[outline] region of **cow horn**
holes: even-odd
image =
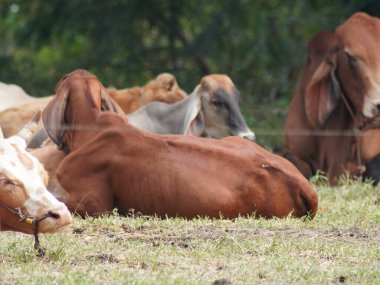
[[[39,122],[41,117],[41,110],[39,110],[22,129],[18,132],[16,136],[23,138],[27,143],[37,128]]]

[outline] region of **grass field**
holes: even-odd
[[[116,214],[96,219],[91,218],[85,219],[75,218],[73,225],[64,232],[52,235],[41,235],[41,243],[48,251],[44,258],[37,257],[33,247],[33,240],[31,236],[15,233],[0,233],[0,280],[4,284],[269,284],[380,284],[380,190],[369,185],[352,181],[344,181],[341,186],[332,188],[320,183],[313,182],[319,195],[320,207],[315,220],[300,220],[292,218],[269,220],[250,218],[240,218],[233,221],[225,220],[196,219],[189,221],[181,219],[160,219],[149,217],[121,217]]]

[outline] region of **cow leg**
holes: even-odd
[[[371,179],[374,181],[374,185],[377,185],[380,179],[380,154],[379,154],[373,158],[366,166],[366,169],[364,173],[363,174],[363,178]]]
[[[93,169],[85,169],[81,171],[75,171],[76,167],[68,168],[64,161],[57,172],[57,180],[67,194],[59,197],[62,202],[65,203],[69,210],[83,217],[87,215],[96,216],[108,213],[112,211],[114,207],[114,198],[112,192],[107,184],[106,180],[100,173],[96,173]]]
[[[299,171],[307,178],[309,178],[315,173],[310,165],[310,164],[304,161],[297,156],[290,153],[285,153],[283,156],[293,164],[294,164]]]

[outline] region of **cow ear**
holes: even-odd
[[[43,122],[47,133],[51,139],[59,148],[59,149],[63,149],[64,146],[63,139],[66,131],[65,126],[65,117],[64,119],[69,94],[68,90],[64,89],[56,94],[55,96],[48,104],[45,108],[42,115]]]
[[[204,119],[203,114],[200,110],[196,116],[190,123],[189,127],[187,128],[186,133],[188,135],[200,136],[203,131],[204,127]]]
[[[102,89],[101,92],[101,110],[104,111],[110,111],[118,114],[124,117],[125,115],[125,114],[121,108],[109,95],[105,89]]]
[[[305,90],[305,107],[307,119],[313,128],[323,127],[328,118],[337,105],[341,92],[341,88],[338,80],[336,76],[337,57],[337,53],[333,52],[327,59],[323,60],[315,72]]]
[[[188,101],[189,99],[189,104],[187,110],[188,110],[185,116],[185,129],[184,134],[189,135],[200,136],[204,129],[204,116],[201,109],[201,94],[197,92],[195,92],[189,96]]]

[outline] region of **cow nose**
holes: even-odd
[[[379,114],[380,112],[380,104],[377,104],[376,107]]]
[[[72,221],[72,217],[65,205],[64,207],[58,208],[60,209],[51,210],[47,212],[47,216],[54,220],[55,226],[57,228],[61,228],[71,223]]]
[[[242,137],[251,141],[255,141],[256,137],[255,138],[255,134],[249,134],[245,135]]]
[[[61,216],[59,212],[50,211],[47,213],[47,217],[48,216],[54,219],[58,220]]]

